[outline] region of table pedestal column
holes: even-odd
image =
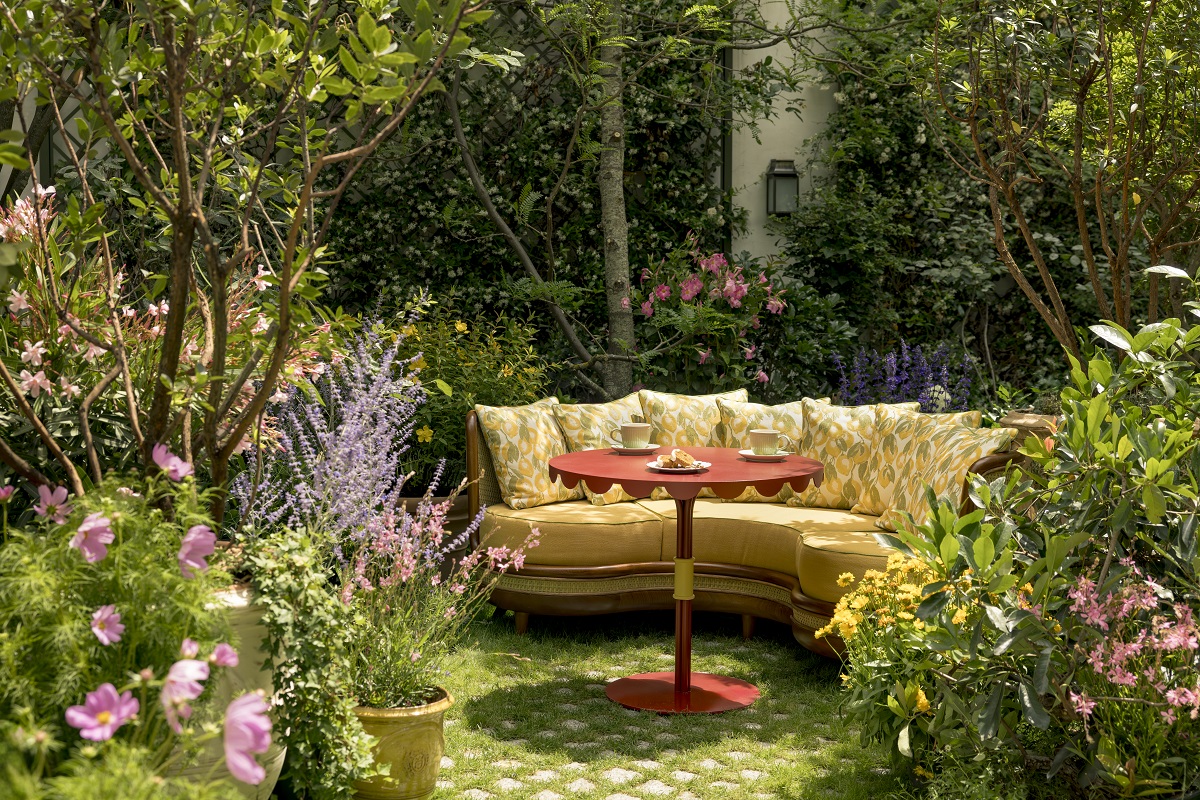
[[[692,550],[692,533],[694,498],[681,499],[675,500],[677,510],[676,523],[677,533],[673,596],[676,610],[675,639],[675,668],[673,673],[659,672],[636,675],[614,681],[606,689],[607,696],[625,707],[662,713],[713,713],[747,707],[760,695],[757,687],[745,681],[724,676],[691,672],[692,609],[694,597],[694,562]]]

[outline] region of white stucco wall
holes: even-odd
[[[808,187],[806,140],[820,132],[834,107],[833,89],[813,85],[798,94],[782,94],[776,98],[777,117],[760,124],[759,143],[750,130],[743,128],[733,131],[731,152],[734,204],[748,212],[747,233],[733,238],[733,253],[748,251],[752,256],[768,258],[780,252],[778,237],[767,229],[765,173],[772,159],[793,159],[800,174],[800,191],[802,196]],[[767,49],[734,51],[732,66],[735,74],[771,55],[776,62],[788,62],[792,58],[790,45],[784,43]],[[767,21],[781,27],[788,23],[787,3],[778,0],[762,0],[759,7]],[[802,113],[800,117],[785,110],[789,100],[802,102]]]

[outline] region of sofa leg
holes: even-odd
[[[515,612],[515,631],[517,635],[525,635],[528,629],[530,614],[526,612]]]
[[[744,640],[748,640],[752,638],[754,633],[756,619],[753,615],[741,614],[742,630],[742,636]]]

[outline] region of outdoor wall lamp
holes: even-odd
[[[799,190],[799,176],[793,160],[784,160],[772,159],[766,173],[767,203],[767,215],[787,215],[793,213],[796,209]]]

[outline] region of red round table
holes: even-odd
[[[766,497],[776,494],[788,483],[798,493],[811,484],[820,485],[824,467],[817,460],[791,455],[776,463],[748,462],[733,448],[684,447],[696,460],[710,462],[712,466],[698,473],[668,473],[651,470],[647,465],[655,455],[621,455],[610,449],[585,450],[556,456],[549,461],[549,475],[571,489],[583,481],[592,492],[603,493],[618,483],[631,497],[647,497],[655,487],[664,487],[675,501],[677,512],[677,534],[673,595],[676,602],[675,651],[675,672],[646,673],[622,678],[608,685],[607,697],[629,708],[667,713],[711,713],[747,707],[760,695],[756,686],[735,678],[691,671],[691,652],[694,561],[692,553],[692,529],[695,498],[703,488],[711,488],[718,497],[733,499],[750,486]],[[665,447],[656,452],[670,452]]]

